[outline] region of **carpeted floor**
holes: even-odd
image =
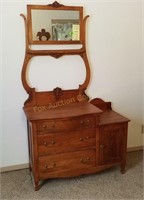
[[[143,189],[143,155],[142,150],[138,152],[128,153],[127,156],[127,161],[126,174],[122,175],[118,167],[112,168],[99,173],[98,174],[81,176],[82,177],[63,179],[51,179],[46,181],[39,191],[35,192],[32,184],[30,175],[28,169],[10,172],[2,173],[1,194],[1,199],[4,200],[10,199],[19,200],[104,200],[119,199],[124,200],[135,199],[140,200],[144,199]]]

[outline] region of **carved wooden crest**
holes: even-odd
[[[56,87],[53,91],[53,93],[57,101],[61,96],[62,94],[62,89],[58,87]]]
[[[51,4],[48,4],[48,6],[55,7],[55,8],[60,7],[65,5],[60,4],[56,1]]]

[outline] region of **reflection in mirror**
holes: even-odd
[[[55,41],[79,41],[80,39],[80,16],[79,11],[74,10],[39,10],[33,9],[31,10],[32,24],[32,40],[35,41],[50,41],[48,40]]]

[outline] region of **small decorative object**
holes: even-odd
[[[45,31],[45,29],[41,29],[41,30],[42,31],[37,33],[37,38],[38,36],[40,41],[44,41],[49,40],[50,36],[50,33]]]

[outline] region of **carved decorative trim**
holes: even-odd
[[[90,103],[94,105],[100,109],[104,111],[109,110],[111,110],[112,109],[111,104],[111,102],[106,102],[99,98],[95,98],[91,100]]]
[[[53,93],[57,101],[61,96],[62,94],[62,89],[58,87],[56,87],[53,91]]]
[[[60,4],[56,1],[51,4],[48,4],[48,6],[55,7],[55,8],[60,7],[65,5],[61,4]]]
[[[50,54],[51,56],[57,59],[63,56],[63,54],[55,53],[57,54]]]
[[[29,97],[28,98],[24,103],[25,106],[27,103],[31,103],[33,101],[34,97],[35,88],[31,88],[31,89],[28,93]]]

